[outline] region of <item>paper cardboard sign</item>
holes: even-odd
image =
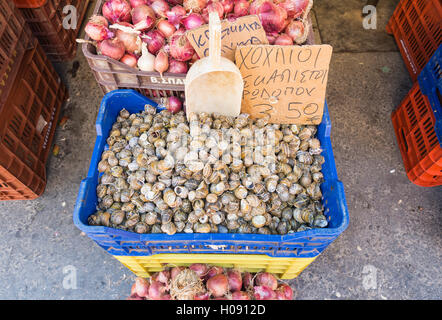
[[[240,70],[244,81],[244,88],[241,112],[250,114],[252,118],[261,118],[270,116],[270,123],[289,124],[319,124],[322,120],[329,66],[333,49],[330,45],[284,46],[255,45],[253,46],[238,46],[236,53],[236,64]]]
[[[268,44],[268,40],[258,16],[253,15],[238,18],[238,19],[233,22],[224,19],[221,23],[222,28],[221,33],[222,44],[221,51],[222,56],[234,61],[235,57],[235,52],[238,45],[247,45]],[[207,24],[197,28],[185,32],[188,39],[200,58],[205,57],[209,55],[209,25]]]

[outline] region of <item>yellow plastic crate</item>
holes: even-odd
[[[311,258],[283,258],[271,257],[264,255],[249,255],[227,254],[159,254],[150,256],[113,256],[138,276],[147,278],[153,273],[163,270],[167,266],[171,267],[176,266],[188,266],[194,263],[203,263],[230,268],[235,268],[239,270],[254,273],[263,271],[273,273],[281,279],[291,279],[295,278],[311,263],[318,257]]]

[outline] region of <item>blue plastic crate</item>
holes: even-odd
[[[196,234],[177,233],[171,236],[164,234],[142,234],[101,226],[89,226],[87,221],[89,216],[96,211],[97,199],[96,190],[99,174],[97,170],[97,166],[105,147],[108,134],[121,109],[125,108],[131,113],[141,112],[146,104],[157,106],[154,102],[132,90],[116,90],[109,93],[103,98],[96,123],[97,138],[87,178],[81,183],[73,217],[75,225],[109,253],[115,256],[147,256],[163,253],[211,253],[264,254],[274,257],[298,257],[309,258],[317,256],[347,228],[349,221],[349,216],[342,183],[338,180],[330,137],[331,125],[327,107],[325,106],[323,120],[318,129],[318,137],[322,145],[325,162],[322,169],[325,180],[321,187],[326,215],[329,221],[329,227],[321,229],[314,229],[283,236],[273,235],[222,233]]]
[[[441,44],[425,67],[422,71],[418,78],[419,85],[422,92],[428,98],[435,117],[435,131],[439,141],[439,142],[442,147],[442,108],[441,104],[442,90],[442,46]]]

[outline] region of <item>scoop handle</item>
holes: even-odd
[[[209,58],[211,63],[214,68],[218,68],[220,64],[221,52],[221,24],[220,19],[217,12],[213,11],[209,13]]]

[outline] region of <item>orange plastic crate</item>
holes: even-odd
[[[42,6],[48,0],[14,0],[15,5],[19,8],[37,8]]]
[[[442,185],[442,148],[435,131],[435,117],[428,98],[421,93],[419,83],[416,83],[397,109],[392,114],[392,120],[407,175],[410,180],[417,185],[427,187],[437,186]]]
[[[64,61],[74,59],[77,49],[76,39],[87,10],[90,0],[56,0],[32,1],[14,0],[17,6],[21,8],[20,10],[35,37],[37,37],[45,52],[52,61]],[[77,29],[64,29],[63,24],[64,17],[63,8],[68,5],[73,5],[77,11]],[[41,3],[40,6],[33,7],[25,6],[23,2],[30,2]]]
[[[387,32],[394,35],[396,41],[412,79],[415,82],[418,76],[439,46],[442,42],[442,5],[441,0],[401,0],[396,9],[387,26]]]
[[[46,183],[46,172],[45,167],[55,132],[57,122],[62,105],[67,98],[67,91],[49,60],[35,39],[35,48],[26,52],[13,86],[5,104],[0,106],[0,200],[14,200],[35,199],[43,193]]]

